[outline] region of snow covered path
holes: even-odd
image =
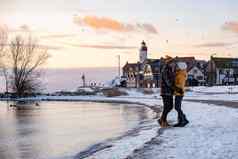
[[[191,123],[184,128],[178,128],[160,129],[157,137],[152,140],[148,143],[144,145],[145,146],[128,158],[143,159],[141,158],[152,159],[167,159],[171,158],[176,159],[189,159],[193,158],[206,159],[236,159],[238,155],[238,129],[237,125],[238,117],[238,109],[235,109],[223,107],[219,107],[211,105],[206,104],[185,102],[184,101],[183,108],[190,122]],[[169,116],[169,121],[176,121],[176,114],[173,110]]]

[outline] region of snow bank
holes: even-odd
[[[230,92],[229,87],[222,87],[222,85],[220,89],[220,87],[195,87],[191,89],[194,91],[189,91],[185,93],[185,95],[184,99],[188,99],[205,100],[213,100],[230,101],[238,101],[238,86],[233,89],[232,88],[232,92]],[[237,92],[235,92],[236,90]]]
[[[207,93],[227,93],[238,92],[238,86],[217,86],[209,87],[201,86],[199,87],[190,87],[188,88],[194,92]]]
[[[93,92],[96,91],[89,87],[80,87],[80,89],[79,87],[77,91],[82,91],[89,92]]]

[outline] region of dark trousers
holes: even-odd
[[[163,105],[164,105],[162,114],[161,119],[162,121],[166,121],[167,120],[167,116],[169,112],[173,109],[173,96],[171,96],[165,95],[167,96],[162,96],[163,101]],[[180,121],[184,119],[185,118],[186,118],[181,108],[183,97],[184,96],[175,96],[175,110],[177,111],[178,115],[178,120]]]
[[[175,96],[175,109],[178,113],[178,119],[179,121],[184,120],[182,119],[186,117],[185,116],[181,108],[182,100],[183,100],[183,96]]]
[[[173,109],[173,96],[171,95],[172,96],[168,95],[164,95],[163,97],[162,95],[163,103],[163,107],[164,105],[163,110],[161,118],[161,121],[166,121],[167,120],[167,116],[169,112]]]

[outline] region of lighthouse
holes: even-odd
[[[143,63],[147,58],[147,47],[145,42],[143,41],[142,41],[140,50],[139,51],[139,57],[140,63]]]

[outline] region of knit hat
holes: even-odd
[[[184,62],[177,62],[177,67],[181,70],[186,70],[187,68],[187,64]]]

